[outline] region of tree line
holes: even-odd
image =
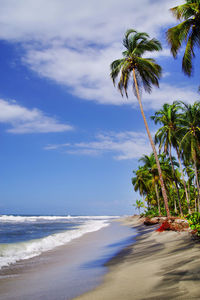
[[[180,101],[176,101],[172,104],[164,104],[162,108],[156,112],[151,118],[155,123],[160,125],[155,135],[154,140],[159,149],[158,157],[161,168],[163,178],[168,197],[168,203],[169,209],[172,215],[181,215],[193,212],[200,212],[200,187],[199,183],[200,149],[200,101],[193,104],[186,104]],[[149,210],[153,210],[155,214],[160,215],[165,214],[163,200],[161,192],[159,175],[154,154],[144,155],[138,160],[141,164],[135,172],[132,181],[134,188],[143,198],[143,202],[146,202]]]

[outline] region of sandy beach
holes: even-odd
[[[188,232],[163,232],[161,233],[155,232],[156,227],[146,227],[138,221],[138,217],[126,219],[126,224],[137,228],[139,234],[136,239],[137,242],[127,247],[115,257],[108,262],[109,272],[105,275],[103,283],[95,289],[75,299],[78,300],[122,300],[141,300],[146,299],[150,300],[179,299],[200,299],[200,243],[194,240]]]
[[[130,217],[110,223],[112,224],[96,232],[90,233],[72,241],[68,244],[31,259],[22,261],[1,270],[0,275],[0,300],[68,300],[72,299],[81,300],[141,300],[146,299],[150,300],[181,299],[199,299],[200,289],[200,242],[196,240],[187,232],[155,232],[159,225],[149,226],[144,226],[141,220],[137,217]]]

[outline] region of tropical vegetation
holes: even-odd
[[[183,217],[186,216],[191,227],[200,235],[200,133],[200,101],[192,103],[190,98],[187,104],[179,100],[170,104],[174,99],[169,99],[169,103],[165,103],[162,108],[155,112],[151,118],[158,127],[153,140],[150,132],[144,112],[141,97],[141,93],[142,87],[146,92],[150,93],[153,85],[159,87],[159,82],[162,72],[161,66],[152,58],[147,58],[147,52],[160,51],[162,47],[159,41],[155,38],[151,39],[147,33],[137,31],[133,29],[129,29],[125,34],[123,45],[126,49],[122,53],[122,58],[116,60],[111,63],[111,73],[110,73],[114,86],[118,80],[118,88],[122,96],[128,97],[129,86],[130,82],[134,93],[137,98],[146,129],[153,151],[150,155],[144,154],[139,160],[139,165],[137,169],[133,171],[134,175],[132,179],[132,183],[135,191],[139,193],[142,198],[134,204],[139,211],[142,206],[145,210],[145,216],[156,216],[165,215],[169,218],[172,215]],[[172,8],[171,11],[178,21],[180,21],[178,25],[168,29],[166,36],[171,49],[172,55],[176,58],[182,47],[185,46],[182,62],[182,70],[186,75],[191,76],[194,68],[194,61],[195,53],[200,47],[200,0],[186,0],[185,3]],[[157,144],[158,154],[155,146]]]
[[[200,213],[200,186],[199,182],[200,178],[199,170],[200,164],[200,102],[196,102],[192,104],[186,104],[180,101],[176,101],[171,104],[164,104],[162,108],[156,112],[151,118],[159,127],[155,135],[154,139],[159,148],[159,152],[158,156],[168,196],[168,203],[171,215],[181,216],[193,213]],[[164,202],[161,191],[161,184],[159,179],[157,166],[155,162],[155,158],[153,152],[149,155],[143,155],[139,160],[139,164],[138,169],[133,171],[134,175],[132,182],[135,191],[138,191],[141,196],[144,203],[146,202],[148,208],[147,215],[151,212],[154,216],[156,211],[158,215],[165,215]]]

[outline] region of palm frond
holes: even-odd
[[[161,67],[153,59],[149,58],[142,58],[142,55],[146,52],[158,51],[162,49],[161,43],[155,39],[150,39],[148,34],[144,32],[138,32],[133,29],[129,29],[125,34],[125,36],[123,40],[123,44],[126,49],[122,54],[124,58],[113,61],[111,65],[110,64],[111,71],[110,75],[114,84],[119,75],[118,88],[122,96],[125,94],[128,98],[128,87],[131,73],[134,71],[136,78],[140,94],[143,88],[150,93],[152,85],[159,86],[159,80],[161,76]],[[132,80],[132,84],[133,90],[137,98],[136,88],[134,80]]]
[[[190,29],[193,24],[193,21],[191,20],[187,20],[171,28],[167,31],[167,40],[171,48],[171,51],[174,57],[178,56],[177,55],[177,53],[181,46],[183,41],[186,40]]]
[[[143,86],[145,90],[146,91],[150,93],[152,84],[159,87],[159,80],[161,76],[162,72],[162,71],[161,67],[157,64],[156,64],[154,60],[149,58],[144,58],[138,57],[137,60],[136,65],[137,63],[137,71],[139,72],[141,80],[142,80]]]
[[[195,3],[188,3],[192,1],[190,1],[187,3],[182,5],[180,5],[170,9],[170,10],[173,14],[178,20],[183,19],[188,19],[193,16],[195,11],[196,11],[197,7],[197,4]]]
[[[182,69],[185,74],[189,76],[191,75],[192,71],[192,57],[196,56],[195,55],[193,49],[193,41],[191,36],[190,36],[187,42],[186,48],[184,54],[182,62]]]
[[[111,71],[110,75],[113,81],[114,86],[115,85],[115,81],[119,74],[124,62],[125,62],[125,59],[119,59],[114,61],[113,61],[110,66]]]
[[[123,44],[125,48],[129,49],[130,41],[129,36],[132,32],[134,34],[138,32],[133,29],[128,29],[125,34],[125,36],[123,40]]]
[[[177,19],[183,21],[179,24],[167,30],[167,39],[170,46],[172,53],[175,59],[180,48],[185,41],[186,47],[182,62],[182,69],[185,74],[189,76],[192,74],[192,67],[193,69],[192,61],[194,57],[194,50],[195,46],[200,47],[200,0],[186,0],[186,3],[175,7],[171,9],[171,11]]]

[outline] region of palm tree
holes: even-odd
[[[111,74],[110,74],[114,84],[120,73],[120,78],[118,82],[118,88],[123,97],[124,91],[128,98],[128,92],[127,92],[129,81],[130,83],[130,76],[132,79],[132,85],[136,96],[138,100],[141,112],[145,125],[147,132],[155,157],[159,174],[161,185],[163,197],[168,218],[170,216],[167,195],[163,179],[160,165],[156,150],[155,145],[151,136],[150,132],[144,112],[140,96],[139,87],[143,86],[145,90],[150,93],[152,85],[159,86],[159,79],[161,76],[161,68],[153,59],[149,58],[143,58],[144,53],[147,52],[158,51],[162,49],[161,45],[159,41],[155,39],[149,39],[149,35],[146,33],[139,33],[133,29],[129,29],[125,34],[125,37],[123,41],[123,44],[126,49],[122,54],[123,58],[116,60],[111,63]]]
[[[158,172],[158,170],[154,154],[152,152],[150,156],[144,155],[138,160],[144,163],[143,168],[142,166],[144,176],[148,179],[147,184],[147,185],[152,187],[154,188],[157,200],[159,215],[161,215],[160,202],[159,191],[160,184],[160,180]],[[172,178],[171,173],[171,167],[169,159],[168,158],[167,160],[165,155],[159,155],[159,158],[162,171],[163,178],[165,179],[166,183],[171,181]]]
[[[197,188],[198,194],[198,209],[200,212],[200,188],[198,176],[197,163],[200,157],[200,102],[196,102],[192,105],[181,102],[184,106],[182,108],[185,114],[183,119],[182,122],[183,130],[185,131],[180,143],[180,148],[184,149],[183,150],[184,155],[188,156],[190,154],[191,159],[193,164],[196,181]]]
[[[163,175],[165,182],[167,191],[170,196],[170,193],[174,202],[174,207],[175,213],[177,213],[176,200],[176,196],[178,196],[178,199],[180,214],[183,215],[180,197],[179,192],[178,181],[180,184],[180,178],[179,174],[175,168],[176,167],[178,167],[178,164],[174,156],[171,155],[168,159],[167,154],[163,153],[159,155],[159,158]],[[176,192],[173,190],[176,189]]]
[[[148,186],[149,174],[147,174],[145,169],[143,167],[139,167],[137,171],[133,171],[133,172],[135,175],[136,176],[132,178],[132,182],[135,191],[139,191],[140,194],[143,198],[143,203],[144,201],[144,195],[148,193]]]
[[[192,201],[191,194],[191,189],[194,189],[195,185],[195,181],[194,183],[195,177],[194,170],[192,166],[191,157],[189,154],[187,158],[184,157],[184,163],[185,167],[184,170],[187,175],[188,179],[187,181],[188,191],[190,202]],[[196,198],[195,199],[195,211],[197,211]]]
[[[156,133],[155,138],[155,142],[160,144],[159,145],[159,149],[160,151],[163,146],[164,150],[164,153],[168,155],[169,155],[170,160],[175,184],[177,193],[180,212],[181,215],[183,215],[180,198],[178,185],[175,174],[174,164],[173,162],[171,150],[172,146],[176,146],[177,144],[177,132],[180,136],[180,123],[181,117],[178,111],[180,108],[177,102],[172,103],[174,104],[164,104],[161,110],[157,111],[154,116],[151,117],[154,121],[156,125],[158,123],[162,125],[162,127],[160,127]],[[185,185],[186,195],[188,206],[189,208],[189,200],[188,198],[186,184]],[[182,177],[184,181],[184,176],[182,172]]]
[[[171,28],[167,31],[167,39],[171,47],[171,51],[174,57],[176,58],[179,50],[183,43],[187,44],[186,45],[184,55],[182,61],[182,68],[184,73],[189,76],[191,75],[193,68],[192,64],[192,60],[195,56],[194,51],[195,47],[200,47],[200,0],[185,0],[187,2],[183,4],[170,9],[173,13],[177,20],[183,20],[182,22],[175,26]]]
[[[144,155],[138,160],[144,163],[143,168],[144,172],[143,173],[144,175],[146,171],[146,178],[148,175],[148,182],[149,186],[153,186],[154,188],[157,200],[159,215],[161,215],[160,202],[158,187],[159,176],[158,175],[158,170],[155,159],[153,152],[150,156]]]
[[[139,216],[140,214],[140,209],[145,207],[144,202],[143,202],[140,200],[136,200],[136,204],[133,204],[134,207],[135,205],[138,210],[139,212]]]

